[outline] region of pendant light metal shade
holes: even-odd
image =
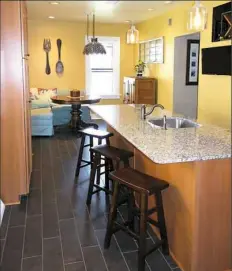
[[[95,38],[95,16],[93,13],[93,37],[91,38],[91,42],[89,42],[88,34],[89,28],[89,15],[87,15],[87,41],[88,41],[87,45],[85,45],[83,52],[84,55],[99,54],[106,54],[106,51],[103,45],[100,42],[99,43],[97,38]]]
[[[84,48],[83,54],[87,55],[96,54],[106,54],[106,51],[104,47],[101,43],[98,42],[97,38],[91,38],[91,42],[87,44]]]
[[[205,30],[206,29],[207,21],[207,10],[200,1],[195,1],[195,3],[194,5],[189,12],[188,25],[188,30],[201,31]]]
[[[139,31],[135,28],[136,27],[132,24],[130,29],[127,32],[127,44],[135,44],[139,42]]]

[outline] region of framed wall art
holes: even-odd
[[[186,73],[186,85],[198,85],[199,64],[199,57],[200,41],[198,40],[188,40],[187,43],[187,54]]]
[[[232,9],[231,2],[229,2],[213,8],[212,37],[212,42],[216,42],[224,40],[230,40],[232,37]]]

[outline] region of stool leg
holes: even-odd
[[[140,231],[139,240],[138,259],[138,271],[145,271],[145,266],[146,248],[146,241],[147,223],[147,219],[148,201],[148,196],[144,193],[142,193],[140,197],[141,198],[140,209]]]
[[[92,169],[93,165],[93,161],[94,155],[92,151],[91,153],[91,149],[93,146],[93,138],[94,137],[90,136],[90,154],[91,168]]]
[[[116,160],[115,166],[115,170],[119,170],[120,166],[120,161],[118,160]]]
[[[84,149],[85,139],[85,135],[82,135],[80,147],[79,152],[77,164],[76,169],[75,175],[78,177],[80,172],[80,168],[82,160],[83,153]],[[77,183],[77,180],[76,181]]]
[[[106,138],[106,145],[110,146],[110,142],[109,138],[110,137]]]
[[[100,182],[100,178],[101,168],[100,166],[97,170],[97,183],[99,186]],[[101,145],[102,143],[102,139],[99,138],[98,141],[98,145]],[[100,162],[101,164],[101,161]]]
[[[125,159],[124,161],[123,159],[124,167],[129,167],[130,166],[129,161],[129,159]]]
[[[112,159],[108,159],[109,168],[109,172],[111,172],[114,171],[114,167],[113,160]],[[111,181],[112,193],[114,192],[114,185],[113,180],[110,180],[109,181],[109,174],[108,172],[108,179],[110,184],[110,181]]]
[[[157,192],[155,195],[157,208],[157,215],[160,232],[161,239],[163,242],[162,246],[162,250],[163,254],[168,255],[169,255],[169,249],[167,233],[165,219],[163,205],[162,195],[161,192]]]
[[[105,158],[105,187],[108,191],[109,189],[109,159],[107,158]]]
[[[111,238],[113,234],[113,229],[114,223],[116,219],[117,213],[117,206],[118,198],[120,190],[120,186],[118,182],[116,180],[114,183],[114,191],[112,199],[112,203],[111,206],[108,220],[106,233],[104,243],[104,248],[107,249],[109,248],[111,240]]]
[[[100,162],[100,156],[99,154],[95,154],[94,156],[93,165],[92,170],[91,168],[90,180],[88,192],[86,204],[89,205],[91,204],[92,197],[94,186],[95,178],[97,167]]]
[[[135,216],[134,215],[133,210],[135,206],[135,202],[134,198],[133,191],[129,191],[128,200],[128,217],[129,225],[128,225],[131,230],[134,231],[135,231],[134,226],[135,221],[134,220]]]
[[[109,171],[113,171],[114,170],[114,166],[112,158],[111,160],[110,158],[108,162],[109,164]]]

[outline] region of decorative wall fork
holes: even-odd
[[[46,67],[45,71],[48,76],[51,72],[51,69],[49,63],[49,53],[51,49],[51,43],[50,39],[44,39],[43,48],[46,53]]]

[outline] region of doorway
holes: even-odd
[[[175,38],[174,47],[174,77],[173,100],[173,111],[178,114],[181,114],[185,116],[195,120],[197,119],[198,105],[198,84],[190,84],[186,82],[186,76],[189,71],[189,66],[187,62],[189,62],[188,55],[189,54],[188,49],[188,40],[196,40],[200,42],[200,32],[192,34],[181,36]],[[199,59],[200,48],[197,52],[197,59]],[[199,67],[197,70],[197,78],[199,74]]]
[[[106,51],[105,55],[94,54],[86,56],[86,89],[87,93],[95,96],[99,96],[104,99],[116,99],[120,98],[120,37],[97,37],[99,42],[102,43]]]

